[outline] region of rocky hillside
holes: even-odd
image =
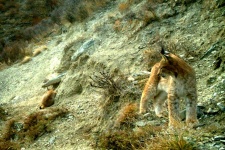
[[[51,22],[47,31],[43,30],[42,34],[32,34],[32,37],[24,38],[14,47],[10,47],[8,43],[15,43],[14,38],[7,43],[8,39],[4,39],[1,45],[0,98],[0,149],[56,149],[72,149],[76,150],[105,149],[157,149],[198,149],[203,150],[207,149],[218,150],[225,149],[225,76],[224,72],[225,68],[225,4],[223,0],[207,0],[203,1],[181,0],[173,1],[157,0],[133,0],[103,1],[77,1],[68,0],[60,3],[51,3],[52,8],[44,13],[51,14],[64,10],[61,18],[50,17]],[[138,107],[143,87],[148,78],[151,67],[154,59],[160,58],[157,52],[159,48],[159,43],[163,43],[167,50],[178,55],[191,65],[196,70],[198,93],[198,110],[199,124],[193,128],[182,127],[172,130],[168,130],[168,117],[162,118],[156,117],[150,105],[147,115],[138,115]],[[46,91],[49,82],[56,81],[54,85],[50,83],[48,88],[55,88],[57,93],[54,105],[44,109],[39,109],[42,97]],[[43,20],[48,20],[48,15],[35,22],[35,26],[22,27],[27,30],[38,26],[38,29],[46,29]],[[181,105],[181,117],[185,110],[185,105]],[[8,28],[4,25],[4,30],[15,29],[12,25]],[[0,6],[0,11],[6,13],[7,11]],[[0,31],[8,37],[8,32]],[[70,8],[68,12],[65,8]],[[15,47],[20,47],[19,51]],[[0,4],[4,4],[1,0]]]

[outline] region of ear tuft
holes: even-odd
[[[161,54],[165,56],[165,57],[169,57],[169,55],[170,53],[163,48],[165,47],[162,47],[161,52]]]

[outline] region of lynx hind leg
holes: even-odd
[[[179,113],[179,100],[177,96],[175,95],[168,94],[168,104],[169,120],[169,126],[177,126],[181,121]]]
[[[191,93],[193,94],[189,94],[186,98],[186,122],[188,126],[193,126],[197,124],[198,123],[197,114],[197,96],[196,92]]]
[[[175,78],[171,77],[170,80],[169,85],[170,83],[168,93],[168,104],[169,120],[169,124],[170,128],[171,126],[175,126],[179,125],[181,121],[179,113],[179,98],[176,92],[177,90],[176,82]]]
[[[164,110],[163,106],[167,97],[167,93],[163,91],[160,91],[156,97],[155,98],[153,102],[155,112],[158,117],[163,117],[163,108]]]

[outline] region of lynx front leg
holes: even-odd
[[[148,101],[149,99],[153,99],[154,97],[152,92],[154,91],[151,91],[151,87],[145,87],[144,91],[143,91],[140,103],[140,113],[142,114],[146,113]]]
[[[159,93],[155,98],[153,103],[155,112],[158,117],[162,117],[163,115],[163,106],[165,101],[167,97],[167,93],[163,91],[160,91]]]
[[[171,77],[170,81],[170,85],[168,93],[168,104],[169,120],[169,124],[170,128],[171,126],[175,127],[173,126],[178,126],[181,121],[179,113],[179,101],[176,91],[176,84],[174,78]]]
[[[196,92],[194,92],[192,93],[188,95],[187,94],[186,103],[186,121],[187,125],[192,126],[196,124],[197,122],[198,124],[197,113],[197,96]]]
[[[147,107],[147,101],[150,99],[151,100],[155,99],[154,98],[157,94],[157,86],[159,81],[159,77],[158,74],[159,68],[156,66],[154,66],[151,71],[151,74],[149,79],[146,84],[142,93],[142,95],[140,103],[140,112],[141,114],[146,113]]]

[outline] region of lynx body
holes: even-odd
[[[161,61],[157,63],[152,67],[150,76],[147,82],[143,91],[140,103],[140,113],[146,113],[148,100],[151,100],[153,103],[154,109],[157,116],[162,117],[163,109],[163,105],[166,99],[168,100],[168,106],[169,126],[174,126],[178,125],[181,120],[179,114],[180,114],[179,109],[179,105],[181,98],[184,98],[186,102],[186,123],[191,125],[197,123],[197,106],[196,108],[197,101],[196,82],[196,78],[195,71],[183,60],[177,56],[171,53],[166,52],[162,49],[161,53],[162,57]]]

